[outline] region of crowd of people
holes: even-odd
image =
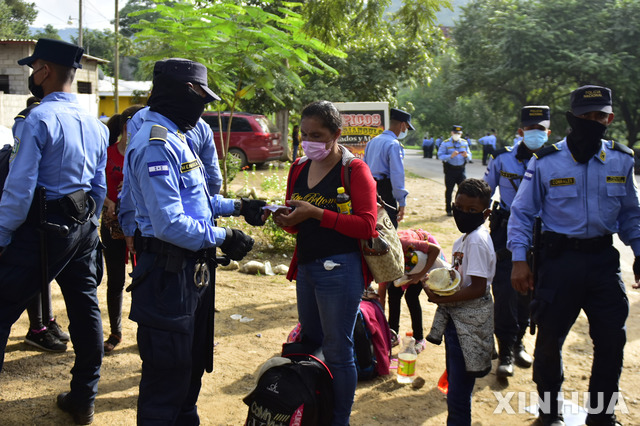
[[[219,194],[221,178],[211,129],[200,118],[207,104],[221,99],[209,88],[205,65],[178,57],[154,63],[153,89],[147,106],[135,105],[111,117],[106,126],[81,108],[71,90],[76,68],[81,68],[82,48],[59,40],[39,39],[32,55],[18,62],[33,68],[28,85],[39,101],[19,114],[13,129],[15,142],[0,205],[0,372],[11,327],[26,308],[31,322],[26,341],[45,350],[64,351],[69,338],[76,354],[69,391],[58,394],[57,405],[79,424],[92,423],[103,355],[114,351],[122,339],[122,299],[127,261],[133,263],[130,319],[137,323],[137,345],[142,363],[137,408],[137,424],[199,425],[197,403],[204,371],[212,372],[216,265],[227,260],[242,260],[253,247],[254,240],[242,230],[216,226],[216,217],[241,215],[249,226],[262,226],[272,213],[262,200],[224,198]],[[640,204],[633,174],[633,153],[626,147],[603,138],[614,117],[611,90],[600,86],[584,86],[572,91],[566,118],[572,130],[560,143],[546,146],[550,132],[549,106],[524,106],[520,112],[519,144],[496,151],[494,131],[483,138],[483,163],[489,162],[483,179],[466,178],[465,165],[472,157],[460,125],[452,125],[451,137],[440,141],[425,137],[424,156],[430,159],[434,145],[444,166],[446,215],[452,216],[461,235],[455,242],[448,265],[435,237],[424,229],[398,229],[409,277],[400,284],[378,283],[378,296],[397,341],[402,297],[408,306],[417,354],[444,340],[448,381],[448,425],[471,425],[474,381],[490,372],[497,339],[498,379],[514,376],[513,364],[532,369],[540,400],[540,425],[564,425],[560,396],[563,378],[562,344],[581,310],[587,313],[594,350],[586,425],[620,425],[610,407],[618,396],[629,304],[620,274],[619,255],[611,243],[614,232],[635,251],[635,289],[640,279]],[[288,278],[295,281],[301,341],[321,350],[334,379],[332,425],[349,425],[357,382],[353,335],[359,304],[373,277],[363,256],[360,242],[376,236],[377,203],[382,203],[396,230],[404,219],[407,201],[401,139],[416,129],[408,112],[392,107],[389,128],[368,143],[362,160],[338,143],[342,130],[341,114],[330,101],[315,101],[302,110],[286,192],[286,204],[273,212],[274,223],[297,238]],[[449,295],[438,294],[425,285],[431,270],[445,265],[461,276],[459,290]],[[59,328],[51,309],[49,284],[54,278],[62,290],[69,320],[69,335]],[[103,255],[107,274],[108,337],[105,342],[96,288],[102,279]],[[423,292],[437,307],[429,333],[425,336],[419,295]],[[342,214],[336,205],[337,187],[345,187],[345,175],[352,183],[350,214]],[[522,338],[530,326],[538,327],[533,358],[527,351]],[[500,198],[490,204],[497,190]]]

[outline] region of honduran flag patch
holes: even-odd
[[[148,167],[149,176],[169,175],[169,163],[166,161],[160,161],[156,162],[151,162],[147,163]]]

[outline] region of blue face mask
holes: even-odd
[[[407,136],[408,132],[409,131],[405,130],[401,132],[397,137],[398,140],[404,139]]]
[[[532,150],[536,150],[543,146],[548,139],[548,135],[547,131],[535,129],[531,130],[524,130],[524,138],[523,142],[528,148]]]

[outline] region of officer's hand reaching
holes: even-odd
[[[226,237],[220,248],[231,260],[241,260],[252,249],[254,242],[253,238],[247,235],[242,230],[233,229],[226,227]]]
[[[534,290],[534,284],[533,275],[526,261],[513,261],[513,265],[512,269],[511,278],[512,285],[514,289],[522,294],[526,294],[530,290]]]
[[[263,226],[270,212],[262,209],[266,204],[266,202],[261,200],[252,200],[248,198],[242,198],[242,203],[240,213],[245,219],[247,223],[253,226]]]

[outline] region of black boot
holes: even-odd
[[[499,364],[496,371],[496,376],[499,378],[503,378],[510,377],[514,375],[514,369],[513,365],[514,357],[514,349],[512,344],[508,344],[499,340],[498,339],[499,355]]]

